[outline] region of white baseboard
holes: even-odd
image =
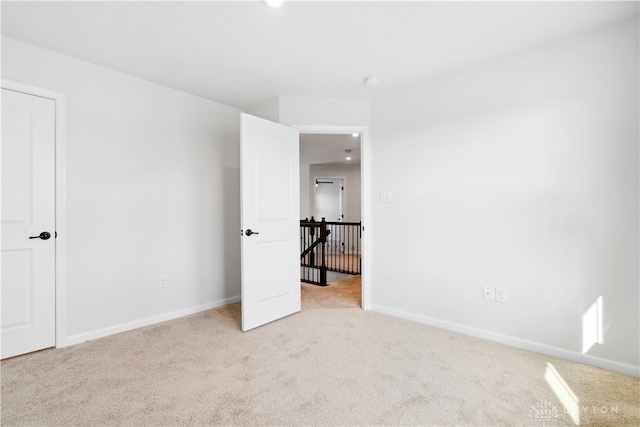
[[[636,377],[640,377],[640,366],[636,366],[580,353],[548,345],[471,327],[455,323],[432,318],[391,308],[373,304],[372,311],[373,311],[416,322],[496,342],[518,348],[536,352],[558,358],[593,366],[612,371]]]
[[[232,304],[240,301],[240,296],[229,298],[187,308],[142,319],[101,329],[67,337],[64,341],[65,346],[77,344],[84,342],[143,327],[178,318],[208,310],[226,305]]]

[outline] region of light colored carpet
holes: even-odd
[[[303,284],[303,311],[247,333],[240,332],[240,305],[236,304],[153,326],[66,348],[38,352],[2,362],[2,425],[140,425],[491,425],[575,425],[570,414],[565,413],[549,382],[549,369],[555,369],[579,400],[579,425],[619,425],[634,426],[640,424],[640,380],[375,313],[359,309],[359,280],[355,277],[324,288]]]

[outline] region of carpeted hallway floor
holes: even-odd
[[[62,349],[48,350],[2,361],[2,425],[128,426],[227,425],[497,425],[615,425],[636,426],[640,424],[640,379],[572,363],[359,309],[359,279],[354,277],[323,288],[303,284],[303,311],[244,334],[240,330],[240,308],[238,304]],[[573,393],[580,407],[566,413],[560,401]],[[560,390],[560,398],[552,389]]]

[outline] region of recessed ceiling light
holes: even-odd
[[[358,137],[359,135],[359,133],[354,133],[353,132],[352,137]]]
[[[273,8],[278,8],[282,6],[284,0],[265,0],[265,3],[269,6]]]
[[[367,86],[374,87],[372,86],[377,86],[379,83],[380,82],[378,76],[372,75],[371,76],[367,76],[364,80],[364,84]]]
[[[346,160],[350,160],[353,158],[350,157],[346,157]]]

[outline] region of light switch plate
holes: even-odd
[[[483,299],[487,301],[495,301],[495,288],[490,286],[483,286]]]

